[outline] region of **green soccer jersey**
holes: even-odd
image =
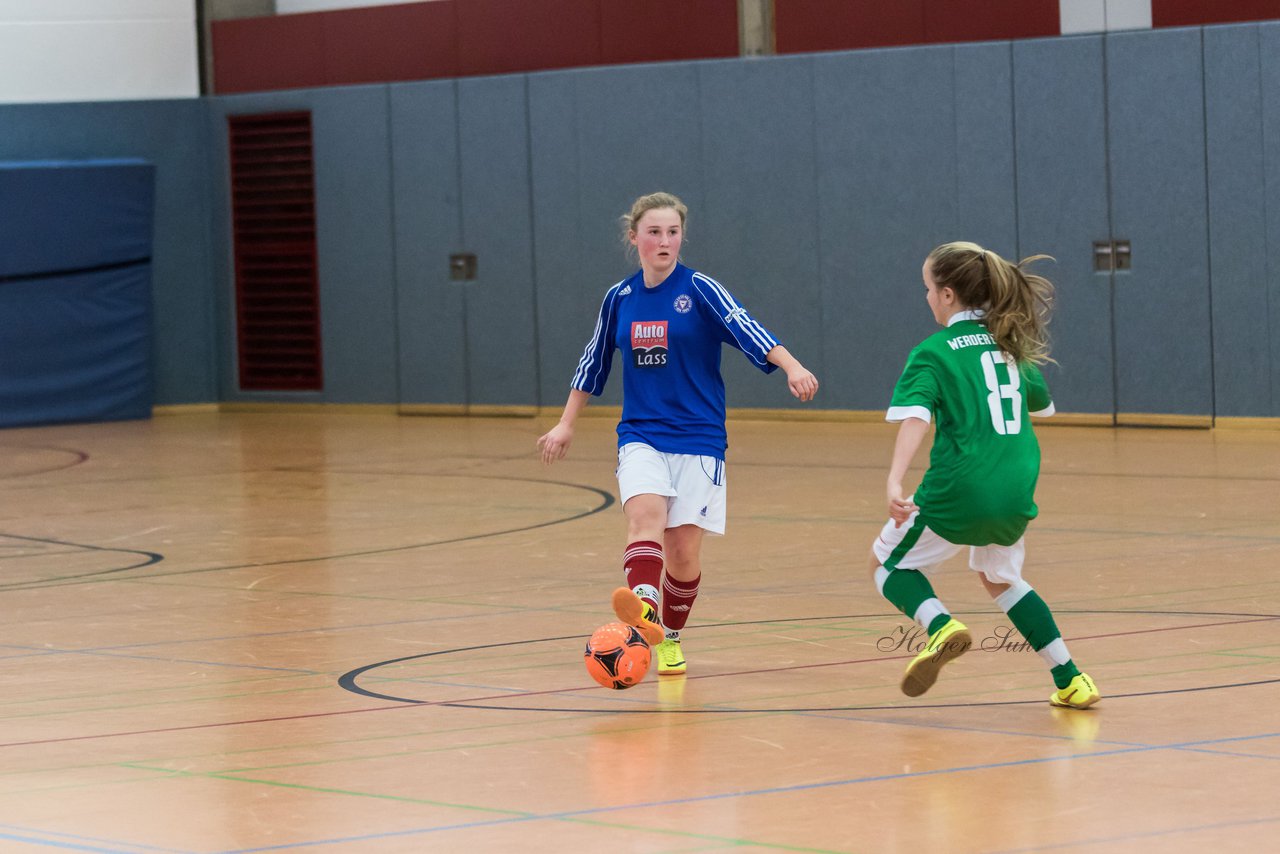
[[[938,534],[952,543],[972,545],[1011,545],[1021,537],[1029,521],[1037,515],[1034,493],[1040,466],[1040,451],[1028,414],[1051,415],[1054,409],[1043,374],[1032,362],[1012,367],[984,326],[970,311],[953,316],[951,325],[926,339],[912,351],[895,388],[886,420],[898,422],[912,416],[936,423],[930,466],[914,496],[924,522]]]

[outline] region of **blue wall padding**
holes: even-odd
[[[57,161],[0,164],[0,278],[79,269],[151,257],[154,166],[139,160]]]
[[[138,160],[0,164],[0,426],[149,418],[152,399],[151,354],[151,251],[154,196],[154,166]]]

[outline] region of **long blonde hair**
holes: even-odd
[[[1041,364],[1051,361],[1048,326],[1054,298],[1054,286],[1047,278],[1025,271],[1025,266],[1039,260],[1054,260],[1048,255],[1035,255],[1014,263],[989,250],[971,242],[952,242],[937,247],[928,256],[930,272],[937,287],[951,287],[962,305],[984,312],[982,320],[999,347],[1019,362],[1026,361]]]

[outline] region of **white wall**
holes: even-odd
[[[1152,17],[1151,0],[1060,0],[1060,21],[1062,34],[1101,32],[1111,30],[1152,28]]]
[[[199,95],[195,0],[0,0],[0,103],[114,100],[195,97]]]

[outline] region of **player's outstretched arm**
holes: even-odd
[[[903,480],[913,459],[929,430],[929,422],[909,416],[901,422],[894,449],[891,465],[886,484],[886,494],[889,514],[898,528],[919,508],[904,495]]]
[[[572,441],[574,433],[574,424],[579,414],[586,406],[590,398],[589,394],[574,388],[570,393],[560,420],[554,427],[538,439],[537,444],[543,464],[549,465],[557,460],[564,458]]]
[[[802,401],[811,401],[815,396],[819,386],[816,376],[802,365],[783,345],[777,345],[771,349],[767,355],[767,361],[781,368],[787,376],[788,388],[795,397]]]

